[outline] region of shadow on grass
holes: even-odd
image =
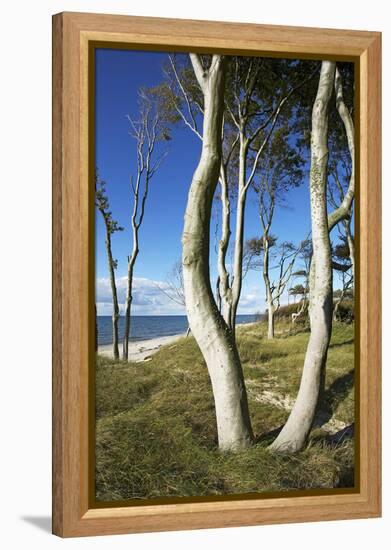
[[[259,359],[261,363],[268,362],[275,359],[287,357],[289,353],[281,351],[275,350],[273,350],[269,352],[261,352],[259,356]]]
[[[273,442],[277,437],[281,431],[284,426],[284,424],[282,424],[282,425],[268,432],[259,434],[254,437],[254,444],[262,444],[265,446],[267,446]]]
[[[354,383],[354,371],[352,368],[348,373],[341,376],[334,381],[324,393],[321,406],[316,415],[313,428],[320,428],[325,424],[333,417],[338,406],[347,396]],[[354,424],[353,424],[330,436],[326,436],[326,439],[321,439],[328,443],[337,443],[342,442],[348,438],[353,438]],[[268,445],[278,436],[284,425],[265,433],[259,434],[255,437],[255,444],[263,444]]]
[[[344,347],[342,346],[353,344],[354,342],[354,338],[351,338],[351,339],[338,343],[333,343],[329,345],[330,350],[332,348]]]
[[[354,438],[354,423],[353,423],[333,434],[329,434],[326,436],[324,438],[325,443],[337,446],[345,442]]]
[[[339,404],[346,398],[353,386],[354,382],[354,368],[347,373],[341,376],[334,381],[324,393],[318,413],[317,413],[313,427],[320,428],[332,418]]]
[[[310,327],[308,326],[298,326],[293,328],[289,328],[285,331],[284,332],[279,334],[278,337],[280,339],[286,339],[292,336],[296,336],[302,334],[306,334],[310,333]]]
[[[316,442],[331,448],[338,452],[338,448],[343,452],[344,444],[354,439],[354,423],[353,423],[333,434],[329,434],[313,438],[312,441]],[[351,488],[355,486],[355,480],[354,465],[349,461],[341,460],[340,462],[341,466],[338,483],[335,487],[342,488]]]

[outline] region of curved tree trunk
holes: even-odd
[[[311,332],[308,344],[298,396],[287,422],[277,438],[271,446],[272,450],[283,452],[295,452],[303,448],[313,423],[327,357],[327,353],[331,334],[333,301],[332,296],[332,278],[331,255],[327,211],[326,195],[328,150],[327,149],[328,123],[328,107],[333,88],[336,62],[324,61],[321,68],[318,90],[312,114],[311,160],[310,187],[313,253],[310,286],[310,316]]]
[[[351,174],[348,188],[339,207],[329,214],[328,221],[329,231],[331,231],[340,221],[349,217],[354,197],[355,189],[355,145],[354,141],[355,135],[353,119],[344,101],[343,95],[342,78],[337,68],[335,74],[335,86],[336,106],[341,119],[344,125],[351,159]]]
[[[194,174],[189,193],[185,217],[183,237],[183,268],[185,297],[189,324],[206,362],[211,380],[215,404],[219,446],[221,450],[235,450],[247,447],[252,442],[252,433],[249,416],[247,399],[240,359],[232,335],[218,309],[212,294],[209,271],[210,221],[213,196],[218,182],[221,158],[221,136],[224,101],[225,60],[222,56],[213,55],[210,70],[205,70],[198,55],[191,53],[191,59],[196,76],[204,93],[204,116],[203,139],[201,157]]]
[[[233,274],[231,285],[225,263],[226,255],[230,237],[230,209],[228,193],[228,184],[225,171],[221,170],[220,178],[222,190],[222,237],[220,244],[218,260],[219,276],[219,292],[221,299],[222,311],[224,319],[235,337],[236,317],[242,288],[243,270],[244,221],[247,191],[246,180],[246,163],[248,147],[248,142],[242,131],[240,131],[238,191],[236,218],[235,241]]]
[[[219,308],[227,325],[231,328],[232,295],[232,291],[230,286],[229,275],[226,265],[226,257],[231,234],[230,225],[230,206],[227,176],[225,167],[221,165],[220,174],[221,192],[222,214],[222,235],[219,243],[218,258],[218,275],[217,289],[219,300]]]

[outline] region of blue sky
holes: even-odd
[[[127,256],[132,246],[130,223],[132,200],[130,189],[130,176],[135,174],[135,141],[129,134],[127,115],[137,118],[137,91],[142,86],[150,87],[159,83],[163,80],[162,63],[168,58],[166,53],[99,49],[96,52],[95,98],[96,112],[96,164],[101,178],[105,180],[113,216],[126,231],[113,234],[112,244],[113,256],[119,261],[116,275],[120,305],[124,302],[126,283]],[[201,144],[199,140],[190,130],[179,124],[173,129],[168,154],[151,183],[144,220],[140,230],[140,251],[135,268],[134,300],[132,306],[133,315],[162,314],[183,314],[184,310],[165,297],[158,287],[163,285],[173,265],[181,257],[181,237],[188,192],[194,170],[198,162]],[[286,207],[276,209],[272,232],[278,236],[280,242],[287,240],[298,243],[305,238],[310,228],[308,178],[304,179],[302,186],[289,192]],[[99,315],[111,315],[111,301],[104,236],[104,227],[100,213],[96,211],[96,298]],[[249,272],[244,281],[239,313],[252,313],[265,310],[265,292],[260,272]],[[250,190],[246,209],[245,238],[260,236],[260,225],[254,195]],[[213,248],[215,241],[215,223],[218,218],[216,210],[211,230],[211,278],[214,286],[216,271],[216,257]]]

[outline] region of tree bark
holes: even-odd
[[[351,174],[348,188],[342,201],[339,207],[329,214],[328,220],[329,232],[334,228],[336,224],[350,216],[350,212],[354,198],[355,188],[355,148],[354,137],[355,133],[353,120],[349,111],[344,101],[343,95],[342,78],[337,68],[335,74],[335,86],[336,106],[344,126],[348,143],[348,146],[351,158]]]
[[[249,142],[241,128],[239,138],[239,163],[238,186],[237,212],[236,217],[235,239],[234,260],[232,288],[232,307],[231,312],[230,327],[235,338],[236,319],[239,302],[241,294],[243,278],[243,256],[244,234],[244,224],[246,200],[248,187],[246,175],[246,166]]]
[[[219,300],[219,308],[227,325],[231,328],[232,294],[229,278],[229,274],[226,267],[226,257],[231,234],[230,225],[230,204],[229,197],[227,176],[225,167],[222,165],[220,169],[221,196],[222,210],[222,234],[219,242],[218,259],[218,273],[219,273],[217,289]]]
[[[98,208],[102,215],[105,226],[106,235],[105,240],[107,258],[110,282],[113,306],[112,319],[113,354],[114,359],[119,359],[118,336],[118,329],[119,309],[115,275],[116,262],[113,258],[111,244],[111,236],[115,231],[122,230],[112,218],[111,214],[108,210],[108,200],[102,188],[99,193],[100,197]],[[96,310],[96,304],[95,307],[96,333],[96,351],[98,348],[97,338],[98,334]]]
[[[185,297],[189,324],[206,362],[212,385],[216,414],[219,448],[224,451],[246,448],[253,440],[243,374],[237,349],[231,332],[217,308],[211,288],[209,268],[210,222],[213,196],[218,182],[221,160],[221,136],[224,105],[225,58],[217,55],[213,56],[209,70],[205,70],[198,55],[190,54],[195,74],[204,94],[204,117],[202,150],[200,160],[193,177],[189,193],[185,217],[183,237],[183,268]]]
[[[130,326],[134,267],[139,251],[139,230],[142,224],[145,212],[145,208],[149,190],[150,181],[160,165],[166,154],[161,155],[154,164],[152,161],[155,147],[159,132],[161,119],[158,109],[153,113],[152,101],[146,97],[145,92],[140,95],[142,105],[140,112],[140,120],[136,122],[129,117],[128,118],[132,128],[131,134],[136,139],[137,149],[137,174],[135,186],[131,178],[131,186],[133,193],[133,211],[131,219],[133,238],[133,244],[132,253],[128,258],[127,291],[125,305],[125,327],[123,343],[123,359],[128,361],[129,349]],[[144,187],[142,191],[142,180],[144,176]]]
[[[274,313],[275,313],[273,304],[272,306],[271,304],[269,307],[268,305],[268,339],[274,339]]]
[[[331,252],[328,223],[326,193],[328,152],[327,148],[328,126],[328,107],[332,93],[336,63],[325,60],[322,64],[317,94],[312,113],[311,160],[310,183],[311,215],[313,251],[310,284],[310,318],[311,332],[308,344],[298,396],[286,424],[270,448],[275,451],[293,453],[302,449],[305,444],[313,423],[324,372],[331,333],[333,301],[332,296],[332,279]]]
[[[127,288],[126,298],[125,303],[125,323],[123,345],[123,359],[128,361],[129,353],[130,324],[131,316],[132,292],[133,288],[133,279],[134,265],[139,252],[138,241],[138,228],[135,222],[135,218],[134,215],[132,219],[133,231],[133,246],[132,255],[128,259]]]
[[[274,305],[273,295],[270,282],[269,273],[269,243],[267,233],[263,238],[263,277],[265,285],[268,314],[268,339],[274,339],[274,314],[275,310]]]
[[[112,322],[113,344],[113,353],[114,359],[119,359],[118,336],[118,328],[119,310],[115,276],[114,260],[113,259],[111,245],[111,236],[109,227],[106,222],[106,245],[111,288],[113,304]]]

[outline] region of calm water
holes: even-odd
[[[179,334],[186,332],[188,325],[186,316],[133,316],[131,319],[131,336],[130,340],[144,340],[164,336],[169,336]],[[106,345],[112,343],[112,321],[111,316],[98,316],[98,345]],[[248,323],[255,321],[256,315],[237,315],[237,324]],[[124,332],[124,318],[120,316],[119,323],[119,340],[122,340]]]

